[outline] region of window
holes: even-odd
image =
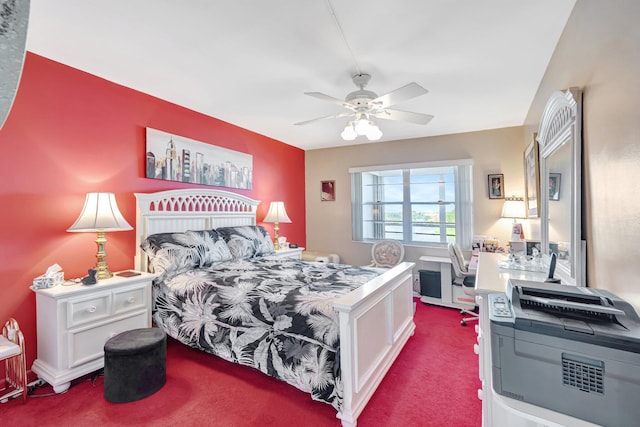
[[[472,232],[472,214],[473,210],[471,189],[472,160],[462,160],[447,162],[434,162],[417,164],[354,168],[348,170],[352,175],[352,209],[353,239],[357,241],[373,241],[383,239],[392,239],[399,240],[406,244],[424,245],[452,242],[456,241],[464,247],[470,247]]]

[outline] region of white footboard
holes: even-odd
[[[356,425],[358,417],[382,380],[399,353],[415,329],[414,321],[412,271],[414,263],[404,262],[352,292],[340,298],[334,303],[334,307],[339,314],[340,324],[340,354],[341,372],[344,390],[342,411],[336,416],[341,419],[343,427],[352,427]]]

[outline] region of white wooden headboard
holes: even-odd
[[[189,230],[202,230],[228,226],[255,225],[257,207],[260,202],[239,194],[216,189],[188,188],[190,189],[171,190],[152,193],[135,193],[136,201],[136,253],[134,261],[135,268],[141,271],[148,271],[147,258],[140,246],[146,237],[152,234],[167,232],[181,232]]]

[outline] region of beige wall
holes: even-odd
[[[640,263],[633,258],[640,253],[640,197],[637,192],[640,181],[640,26],[636,23],[640,15],[640,3],[636,0],[618,0],[611,2],[596,0],[578,0],[535,98],[524,127],[457,135],[311,151],[306,152],[307,232],[307,246],[313,249],[335,251],[348,263],[361,264],[368,262],[370,245],[351,242],[350,185],[348,167],[355,166],[435,160],[470,157],[474,159],[475,234],[496,234],[503,242],[509,239],[507,227],[499,218],[501,202],[487,199],[486,174],[504,172],[507,194],[523,195],[522,154],[533,131],[537,130],[544,106],[551,92],[575,86],[583,87],[583,187],[583,227],[587,245],[587,286],[607,289],[624,296],[628,294],[640,295],[636,283],[640,273]],[[337,183],[337,202],[320,202],[319,180],[335,179]],[[408,247],[408,260],[415,260],[425,249]],[[533,229],[528,235],[539,235],[536,220],[530,220],[526,226]]]
[[[640,295],[637,279],[640,275],[640,262],[634,259],[640,252],[640,198],[638,187],[640,180],[640,26],[637,21],[640,16],[640,3],[636,0],[618,0],[611,2],[596,0],[578,0],[554,54],[526,121],[526,131],[537,128],[545,103],[552,91],[574,86],[583,87],[583,212],[583,236],[587,241],[587,286],[607,289],[618,294],[630,292]]]
[[[472,158],[474,160],[473,175],[474,214],[475,234],[485,234],[497,237],[502,243],[508,241],[511,231],[510,220],[500,218],[503,200],[488,199],[487,174],[504,173],[506,194],[523,196],[524,192],[523,149],[520,144],[523,138],[523,127],[503,129],[409,140],[365,144],[353,146],[306,151],[306,179],[307,249],[339,253],[343,262],[359,265],[367,264],[370,260],[370,244],[353,242],[351,238],[351,197],[349,167]],[[320,184],[321,180],[336,180],[336,202],[320,201]],[[418,257],[429,252],[425,247],[406,247],[406,261],[417,261]]]

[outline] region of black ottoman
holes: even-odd
[[[109,402],[119,403],[135,401],[151,395],[160,389],[166,383],[166,334],[158,328],[142,328],[123,332],[109,339],[104,346],[104,396]]]

